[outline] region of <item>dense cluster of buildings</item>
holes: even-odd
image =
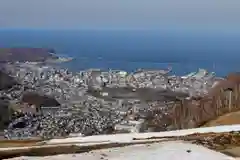
[[[77,134],[87,135],[98,134],[103,134],[121,132],[144,132],[152,130],[148,122],[153,120],[155,116],[162,117],[166,114],[167,106],[172,103],[177,98],[185,98],[193,96],[202,96],[208,93],[208,90],[215,84],[218,79],[214,73],[209,73],[203,69],[182,77],[168,74],[172,69],[164,70],[140,70],[130,73],[120,70],[114,70],[104,71],[97,69],[90,69],[76,73],[73,73],[65,69],[42,65],[27,63],[17,63],[15,64],[9,64],[4,67],[5,72],[12,76],[21,84],[6,91],[0,93],[1,95],[9,98],[12,103],[18,104],[25,92],[35,92],[39,94],[53,97],[62,105],[58,106],[40,106],[40,110],[21,110],[25,112],[23,116],[14,120],[5,131],[5,137],[10,139],[32,137],[42,137],[46,138],[72,135]],[[163,122],[157,126],[161,129],[167,128],[168,124]],[[34,108],[34,105],[28,105],[24,108]],[[22,126],[18,127],[20,123]]]

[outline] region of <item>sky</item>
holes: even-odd
[[[235,30],[239,30],[240,26],[240,0],[0,0],[0,28],[38,28],[61,29],[90,29],[88,28],[97,29],[152,29],[167,28],[210,29]]]

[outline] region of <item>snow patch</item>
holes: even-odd
[[[226,125],[224,126],[206,127],[202,128],[198,128],[181,130],[169,131],[163,132],[159,132],[139,133],[133,133],[123,134],[103,135],[99,135],[83,137],[74,137],[62,139],[54,139],[47,141],[46,140],[46,144],[50,144],[67,143],[90,143],[94,142],[95,143],[104,142],[123,143],[127,143],[134,142],[134,139],[145,139],[153,137],[163,138],[165,137],[169,137],[184,136],[196,133],[207,133],[211,132],[218,133],[236,131],[240,131],[240,125]]]
[[[28,160],[77,160],[81,159],[94,160],[104,159],[113,160],[155,160],[159,159],[164,160],[234,160],[234,158],[223,154],[218,152],[213,151],[198,145],[183,142],[174,141],[168,142],[157,143],[149,145],[136,145],[118,148],[103,149],[86,153],[76,154],[61,155],[41,157],[18,157],[9,160],[23,160],[21,159]]]

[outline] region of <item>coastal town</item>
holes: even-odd
[[[240,0],[226,1],[193,1],[189,0],[173,1],[164,0],[156,1],[68,1],[64,0],[22,1],[15,1],[3,0],[0,4],[0,160],[133,160],[240,160],[240,45]]]
[[[131,71],[109,69],[105,70],[93,68],[73,72],[62,65],[62,62],[69,61],[73,58],[62,58],[56,55],[54,50],[38,48],[15,48],[0,50],[2,58],[0,64],[0,135],[1,141],[0,154],[2,159],[23,156],[44,156],[64,154],[76,154],[69,156],[76,157],[86,155],[85,151],[90,156],[95,155],[94,150],[104,153],[103,148],[110,149],[106,155],[116,149],[120,151],[129,145],[136,146],[140,144],[145,148],[152,146],[165,146],[178,148],[178,143],[182,154],[190,154],[194,147],[203,146],[206,152],[210,149],[226,154],[240,156],[235,151],[239,145],[239,128],[240,78],[239,73],[230,73],[224,77],[219,77],[213,72],[201,68],[185,75],[175,75],[173,67],[154,69],[144,68]],[[103,153],[96,159],[104,159]]]
[[[17,83],[9,88],[0,91],[1,99],[6,99],[10,102],[9,106],[14,112],[14,116],[11,117],[11,121],[4,131],[4,137],[8,139],[26,139],[40,137],[44,139],[79,135],[86,136],[90,135],[129,132],[144,132],[169,130],[174,129],[168,121],[168,106],[182,99],[188,99],[194,97],[204,97],[208,92],[221,78],[215,76],[215,73],[202,69],[184,76],[171,75],[171,68],[164,70],[153,70],[139,69],[131,73],[121,70],[111,70],[105,71],[98,69],[90,69],[74,73],[59,67],[28,62],[19,62],[15,63],[8,63],[2,66],[2,71],[13,78]]]

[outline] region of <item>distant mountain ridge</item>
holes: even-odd
[[[47,60],[54,60],[59,58],[57,57],[59,56],[55,55],[55,51],[54,49],[42,48],[0,48],[0,63],[13,62],[27,62],[25,61],[34,62],[44,62]]]

